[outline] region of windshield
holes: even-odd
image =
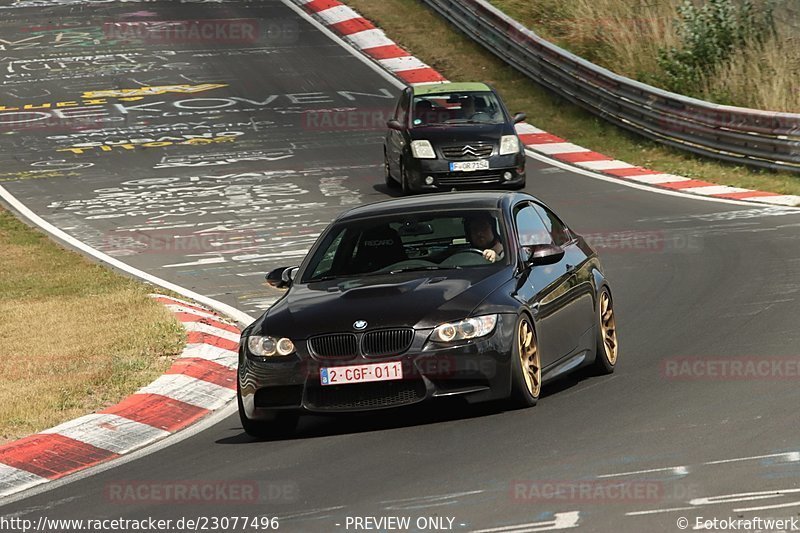
[[[322,244],[316,251],[304,273],[302,282],[320,281],[334,278],[398,273],[407,271],[446,270],[481,267],[496,267],[507,264],[505,253],[505,232],[498,212],[486,210],[464,210],[433,213],[407,214],[340,223],[326,235]]]
[[[475,123],[500,124],[505,122],[505,117],[497,97],[491,91],[454,92],[437,94],[428,94],[414,97],[412,109],[412,127],[420,127],[444,124],[466,124]]]

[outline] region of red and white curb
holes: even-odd
[[[517,131],[526,148],[562,163],[585,170],[612,177],[658,188],[701,196],[784,206],[800,206],[800,196],[775,193],[721,185],[676,175],[663,173],[630,164],[574,144],[526,123],[517,125]],[[442,82],[447,82],[444,76],[406,51],[389,38],[379,29],[351,8],[336,0],[291,0],[380,66],[408,85]]]
[[[187,331],[187,343],[181,355],[162,376],[117,404],[102,411],[84,416],[0,447],[0,497],[4,497],[85,469],[129,453],[166,437],[188,426],[231,401],[235,396],[238,355],[239,329],[208,309],[187,301],[162,295],[152,296],[172,311]]]

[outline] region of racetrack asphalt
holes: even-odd
[[[800,213],[789,208],[733,205],[659,194],[577,174],[529,158],[527,191],[543,199],[598,248],[614,292],[622,352],[617,372],[609,377],[571,377],[549,386],[536,408],[519,411],[447,403],[367,415],[306,418],[295,438],[257,443],[245,436],[235,415],[174,445],[106,471],[0,507],[2,517],[75,519],[279,516],[282,531],[344,531],[351,517],[451,517],[453,530],[541,531],[576,523],[581,531],[678,531],[677,519],[748,517],[797,517],[800,506],[794,493],[800,474],[800,444],[796,413],[800,335]],[[280,295],[262,284],[265,271],[298,263],[317,234],[338,211],[398,194],[382,185],[382,123],[392,108],[398,88],[278,1],[205,3],[138,2],[93,5],[51,0],[52,7],[0,9],[0,26],[4,34],[2,104],[20,110],[0,111],[3,139],[0,184],[42,217],[81,240],[134,266],[255,315]],[[261,31],[256,43],[107,43],[108,21],[181,20],[190,19],[254,20]],[[259,490],[259,502],[225,499],[222,493],[201,504],[167,502],[145,491],[121,501],[119,489],[220,481]],[[97,97],[83,92],[175,86],[159,94]],[[734,360],[757,368],[757,375],[720,376],[721,366]],[[83,143],[113,142],[109,151]],[[183,136],[207,134],[201,142]]]

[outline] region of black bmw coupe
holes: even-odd
[[[581,367],[592,366],[599,373],[613,372],[618,354],[616,322],[610,289],[595,251],[538,199],[521,192],[453,192],[384,201],[354,208],[340,215],[322,233],[300,266],[275,269],[266,278],[272,286],[288,289],[284,296],[241,334],[238,373],[238,399],[241,422],[246,432],[257,437],[292,431],[302,413],[362,411],[402,406],[446,396],[461,396],[470,403],[507,398],[519,407],[535,405],[543,383]]]

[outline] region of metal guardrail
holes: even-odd
[[[800,114],[771,112],[715,104],[665,91],[621,76],[587,61],[543,39],[484,0],[421,0],[459,29],[493,53],[529,77],[568,100],[617,125],[664,144],[720,160],[767,169],[800,172]]]

